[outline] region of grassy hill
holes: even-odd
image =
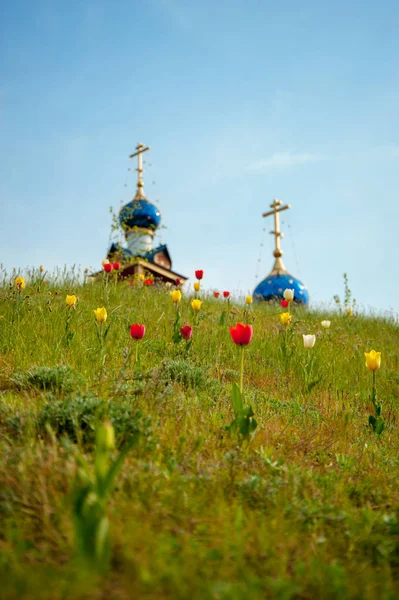
[[[176,311],[168,290],[113,280],[80,284],[70,275],[48,284],[38,271],[20,292],[4,282],[0,290],[0,597],[9,599],[136,598],[211,600],[278,599],[394,599],[399,597],[399,441],[397,420],[399,403],[399,326],[388,319],[322,313],[292,308],[292,322],[287,328],[280,323],[281,306],[239,306],[201,291],[202,307],[195,316],[187,294],[180,303],[181,325],[195,324],[191,345],[172,341]],[[74,496],[80,469],[93,469],[96,427],[109,418],[115,431],[114,459],[126,449],[127,453],[106,503],[111,543],[110,566],[87,567],[77,545]],[[245,438],[225,429],[233,421],[232,386],[239,381],[240,349],[232,342],[228,327],[239,322],[252,323],[254,333],[244,357],[244,404],[252,407],[258,429]],[[386,429],[378,436],[367,423],[374,410],[371,399],[372,373],[366,368],[364,352],[373,348],[383,354],[377,377],[378,396]],[[108,314],[102,344],[93,310],[105,306]],[[131,323],[146,324],[144,339],[134,341],[128,333]],[[303,347],[302,334],[316,334],[316,344],[310,351]],[[76,309],[66,307],[66,294],[78,296]],[[331,319],[330,330],[321,328],[322,319]]]

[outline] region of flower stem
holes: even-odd
[[[244,347],[245,346],[241,345],[240,350],[241,355],[240,356],[240,391],[242,395],[243,389],[243,382],[244,362]]]

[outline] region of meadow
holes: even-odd
[[[399,597],[399,447],[398,424],[399,392],[399,324],[388,316],[364,316],[342,310],[320,311],[290,305],[291,323],[281,324],[281,305],[235,303],[206,289],[206,272],[196,296],[203,301],[198,311],[192,309],[194,290],[186,283],[180,302],[174,302],[169,290],[160,285],[147,286],[140,280],[118,282],[114,272],[83,283],[74,272],[62,272],[53,278],[36,268],[19,287],[5,274],[0,287],[0,597],[6,599],[150,599],[239,600],[270,598],[279,600],[356,599],[394,600]],[[232,426],[236,416],[231,396],[240,381],[241,348],[233,342],[229,328],[240,322],[253,326],[253,339],[244,347],[243,400],[253,426],[242,429]],[[373,372],[366,367],[365,351],[381,351],[381,367],[374,372],[384,431],[377,433],[368,421],[375,412],[372,400]],[[145,324],[143,339],[131,338],[131,324]],[[194,329],[190,340],[180,339],[179,329],[186,324]],[[108,319],[99,324],[94,311],[105,306]],[[304,348],[303,335],[317,335],[313,348]],[[104,486],[110,465],[115,467],[108,488]],[[321,326],[323,319],[332,321],[328,329]]]

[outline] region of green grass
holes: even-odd
[[[281,350],[285,332],[278,319],[280,308],[256,304],[244,315],[243,307],[205,297],[188,354],[184,343],[173,344],[174,306],[166,289],[133,287],[128,284],[81,284],[62,272],[55,283],[46,284],[38,273],[19,296],[5,281],[0,288],[0,597],[21,599],[136,598],[211,600],[278,599],[394,599],[399,597],[399,438],[398,434],[399,380],[399,326],[389,318],[354,316],[296,310],[290,356],[285,359]],[[71,494],[78,457],[93,458],[95,426],[108,415],[114,425],[118,450],[132,443],[108,505],[112,545],[111,569],[105,573],[88,573],[75,555]],[[254,411],[258,427],[251,440],[241,440],[225,431],[232,420],[231,385],[239,380],[239,351],[230,338],[228,326],[244,319],[253,324],[254,337],[245,351],[244,398]],[[382,352],[382,365],[377,374],[378,396],[382,402],[386,428],[379,437],[366,425],[371,410],[371,373],[366,369],[364,353],[372,348]],[[93,309],[106,306],[109,329],[103,353],[97,337]],[[315,355],[314,373],[321,380],[308,392],[302,370],[312,351]],[[65,339],[66,294],[76,293],[80,300],[70,319],[71,340]],[[128,336],[131,323],[145,323],[145,338],[136,343]],[[193,323],[189,297],[182,297],[182,324]],[[317,333],[314,350],[303,349],[302,333]],[[320,325],[322,318],[331,318],[331,329],[325,332]],[[140,366],[135,365],[135,344],[139,344]],[[220,325],[222,310],[227,311],[225,325]]]

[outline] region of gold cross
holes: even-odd
[[[274,230],[269,233],[275,236],[275,249],[273,253],[276,259],[274,267],[272,272],[286,272],[285,268],[281,259],[283,253],[280,244],[280,240],[284,235],[280,230],[280,224],[279,213],[292,207],[288,204],[282,206],[283,202],[275,198],[270,206],[272,210],[267,212],[262,215],[263,217],[267,217],[274,214]]]
[[[143,143],[139,143],[136,148],[137,151],[128,157],[131,158],[138,157],[138,165],[137,169],[138,175],[137,188],[136,199],[140,198],[145,199],[145,195],[143,189],[144,184],[143,183],[143,179],[142,175],[144,171],[143,167],[142,158],[142,154],[146,151],[150,150],[150,146],[144,147]]]

